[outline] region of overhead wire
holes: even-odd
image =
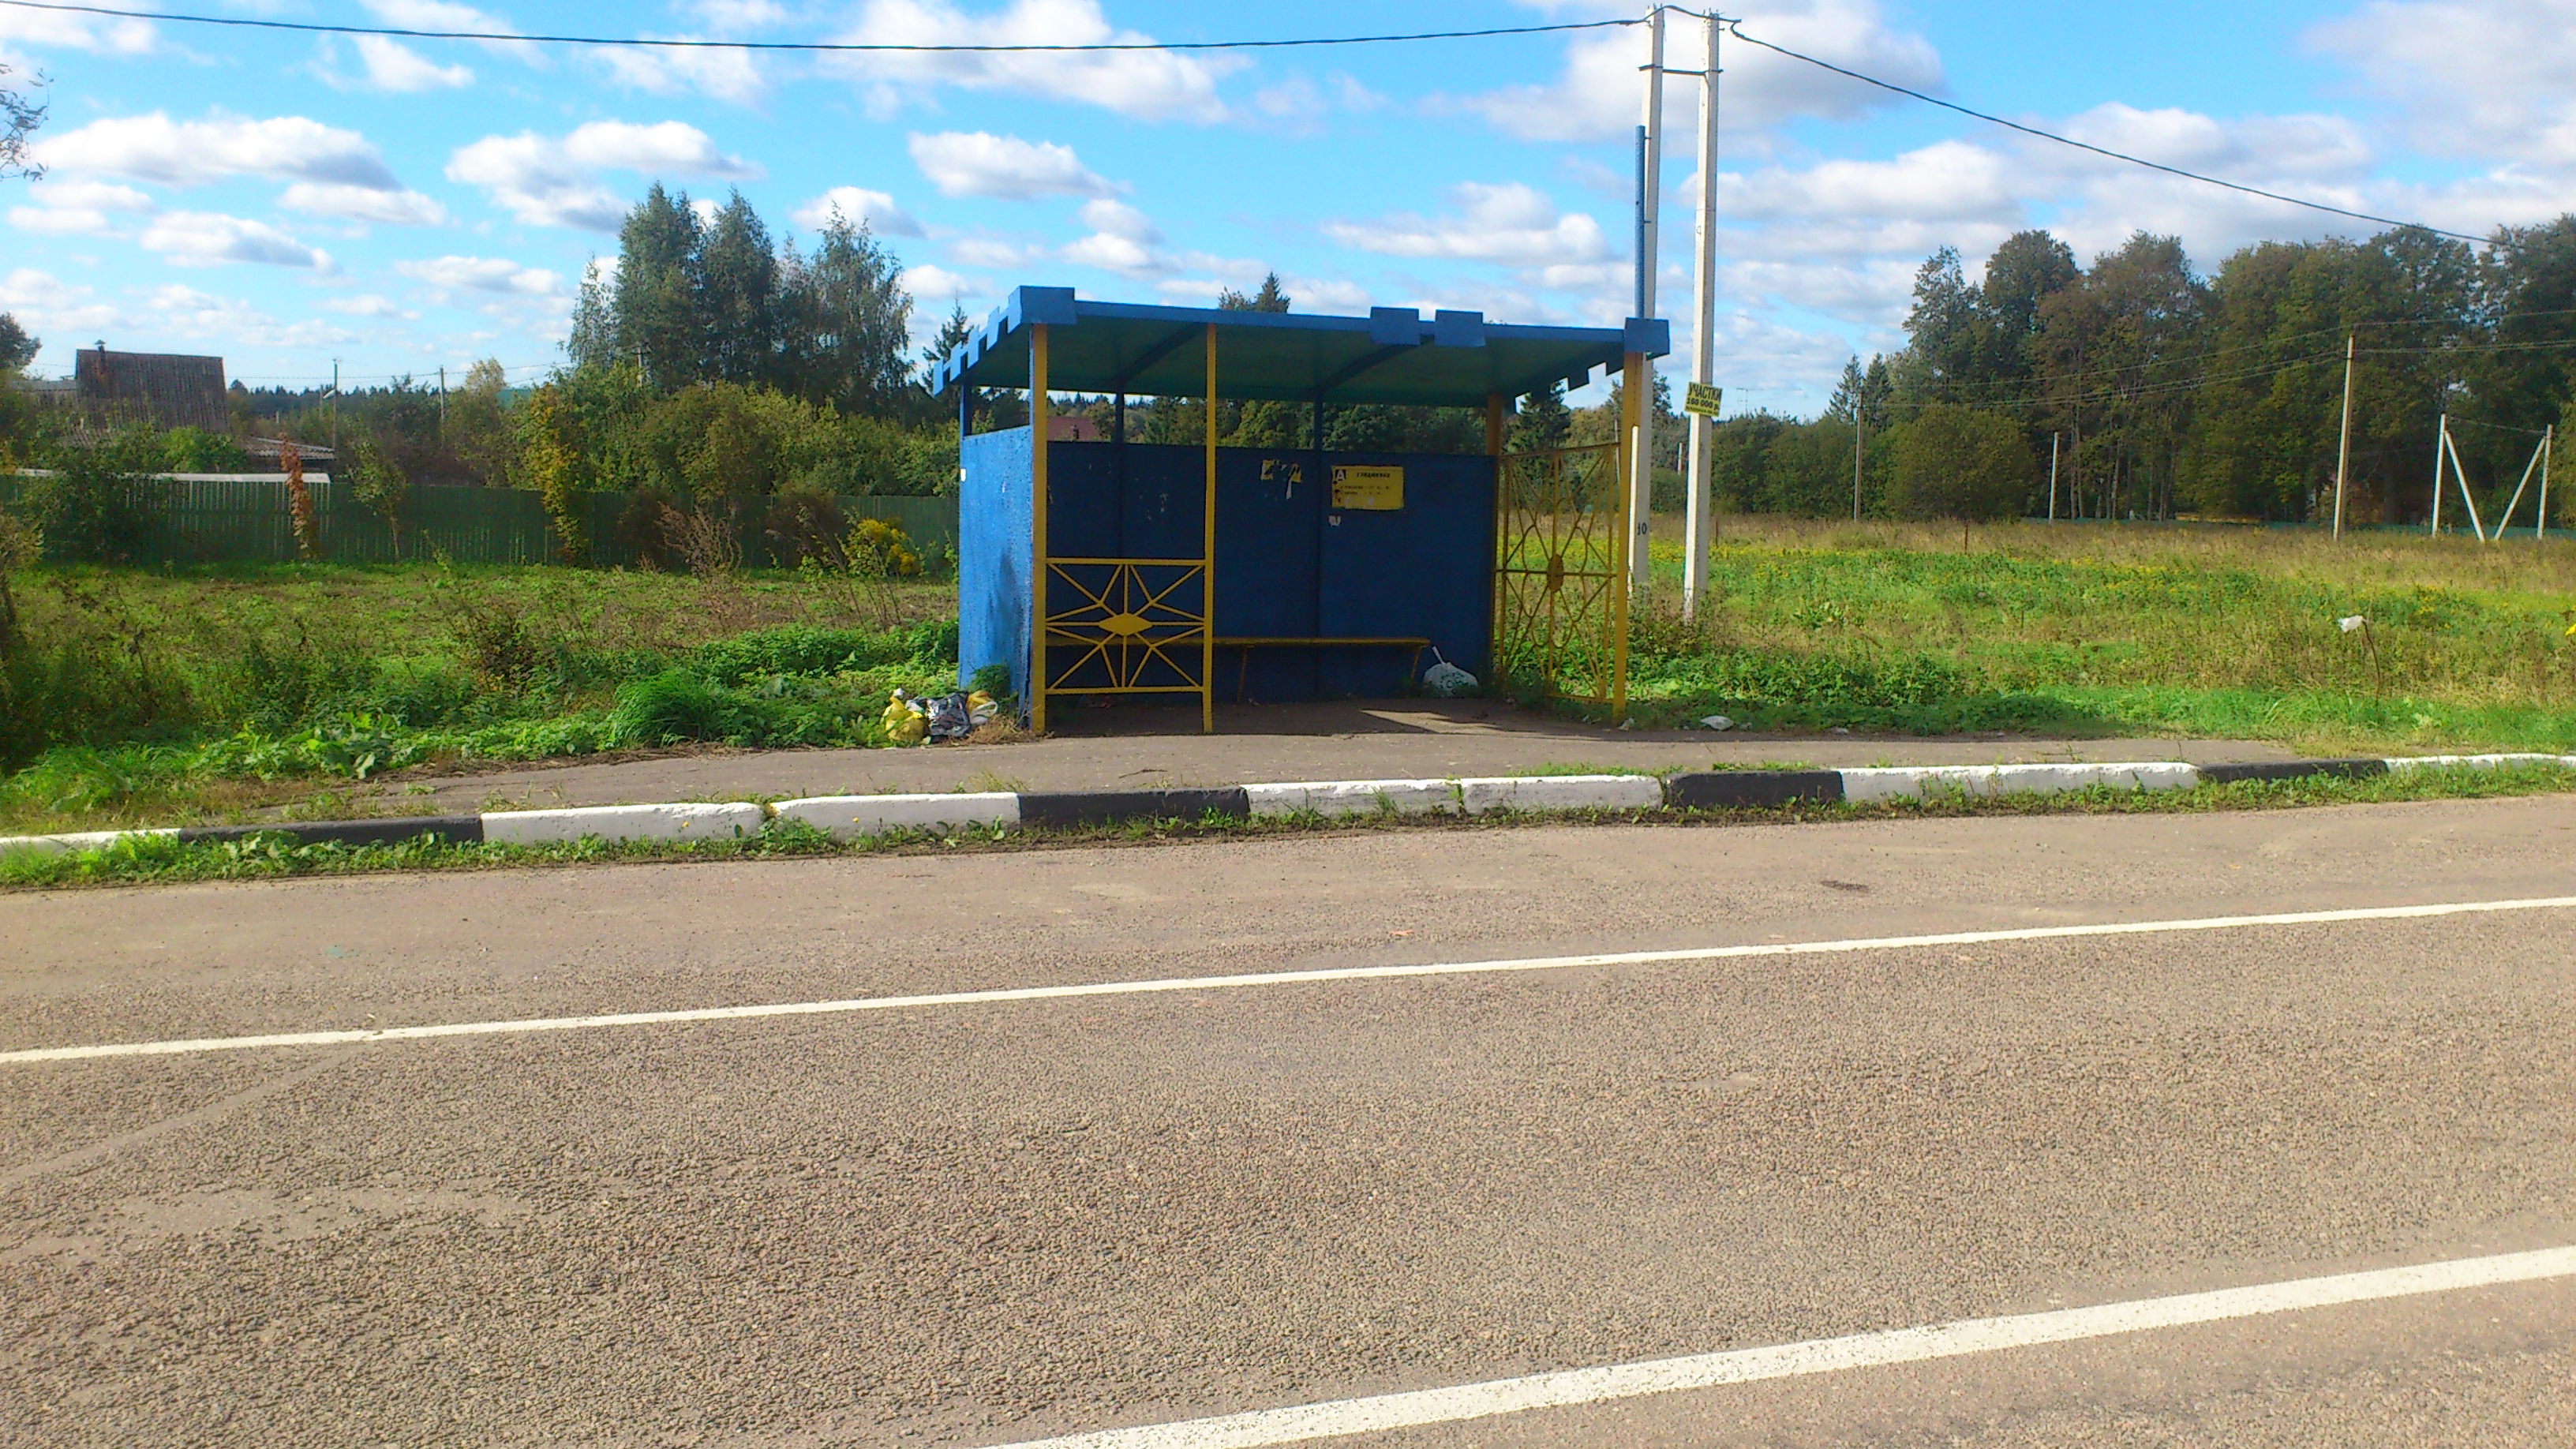
[[[726,49],[768,52],[946,54],[1183,51],[1191,52],[1353,46],[1574,32],[1640,25],[1643,18],[1621,18],[1451,30],[1340,36],[1204,41],[1133,41],[990,43],[859,41],[771,41],[689,38],[615,37],[337,24],[243,16],[221,16],[120,8],[55,0],[0,0],[0,7],[207,26],[347,36],[625,48]]]
[[[1988,113],[1818,58],[1742,32],[1740,20],[1719,16],[1730,37],[1846,78],[2000,127],[2127,164],[2280,203],[2385,226],[2407,228],[2475,243],[2487,242],[2486,237],[2354,210],[2203,174],[2120,151]]]

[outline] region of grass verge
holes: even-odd
[[[1474,816],[1295,816],[1267,819],[1140,820],[1104,827],[895,832],[845,843],[797,822],[773,820],[759,835],[736,841],[613,844],[596,839],[545,847],[452,844],[427,838],[390,846],[299,845],[283,834],[184,845],[162,837],[124,841],[105,849],[51,855],[17,852],[0,855],[0,888],[32,889],[276,879],[426,870],[461,870],[616,863],[681,863],[771,858],[933,854],[1138,846],[1405,830],[1455,831],[1519,828],[1540,824],[1658,824],[1678,827],[1737,826],[1996,816],[2176,814],[2576,793],[2576,769],[2545,763],[2492,768],[2432,767],[2360,779],[2325,777],[2209,785],[2186,791],[2144,792],[2095,788],[2073,792],[1975,797],[1959,794],[1868,804],[1802,804],[1760,809],[1496,813]]]

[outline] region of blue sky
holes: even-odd
[[[593,257],[613,256],[615,217],[655,179],[709,199],[738,186],[773,224],[808,237],[831,204],[865,216],[904,264],[924,330],[957,299],[978,316],[1016,283],[1072,285],[1087,296],[1200,303],[1278,269],[1302,311],[1451,305],[1514,321],[1612,323],[1629,310],[1629,134],[1638,116],[1642,29],[1324,50],[987,58],[578,51],[524,44],[359,41],[0,9],[0,62],[48,76],[43,182],[0,181],[0,304],[45,339],[39,371],[66,373],[74,346],[222,353],[232,376],[259,383],[370,382],[496,358],[523,380],[555,364],[574,290]],[[2246,182],[2478,234],[2576,209],[2576,0],[2112,4],[1786,0],[1740,6],[1745,32],[2015,118]],[[1914,266],[1943,242],[1977,260],[2014,228],[2048,224],[2088,257],[2140,228],[2179,233],[2205,270],[2249,240],[2366,233],[2369,228],[2072,154],[1735,45],[1724,78],[1718,355],[1730,410],[1814,411],[1846,357],[1895,345]],[[652,0],[633,6],[419,0],[188,0],[203,12],[424,28],[751,39],[1184,40],[1452,28],[1638,14],[1640,7],[1580,3],[1224,6],[1141,0]],[[1686,344],[1696,86],[1672,82],[1660,308]],[[1672,64],[1696,64],[1699,22],[1672,15]]]

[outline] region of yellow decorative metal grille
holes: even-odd
[[[1209,636],[1206,563],[1202,560],[1050,558],[1050,611],[1045,621],[1047,692],[1099,694],[1206,693],[1205,660]]]
[[[1625,581],[1626,495],[1616,443],[1504,455],[1499,460],[1499,553],[1496,577],[1496,674],[1508,686],[1621,707],[1625,699]]]

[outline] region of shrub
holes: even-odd
[[[55,448],[46,460],[52,476],[28,478],[21,495],[21,509],[60,556],[103,562],[130,562],[146,556],[164,536],[167,518],[166,488],[151,476],[161,465],[158,440],[147,434],[122,432],[89,445]]]
[[[458,606],[453,623],[466,668],[476,684],[484,689],[514,693],[524,691],[533,683],[543,662],[544,649],[517,608],[499,598],[480,598]]]
[[[403,517],[410,495],[410,481],[399,466],[371,436],[355,442],[347,475],[351,496],[384,519],[392,533],[395,550],[400,553]]]

